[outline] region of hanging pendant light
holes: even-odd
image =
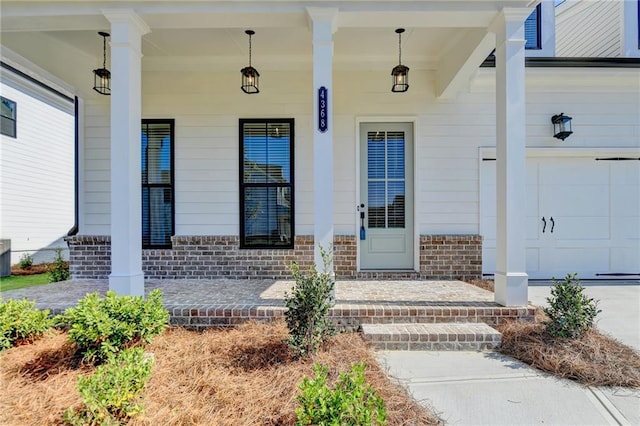
[[[393,68],[391,75],[392,77],[392,92],[406,92],[409,87],[409,82],[408,77],[409,67],[402,65],[401,58],[401,34],[406,30],[403,28],[399,28],[394,31],[398,34],[399,42],[399,64]]]
[[[103,67],[93,70],[94,76],[94,85],[93,89],[97,92],[103,95],[110,95],[111,90],[110,87],[110,79],[111,75],[110,71],[106,67],[106,38],[110,36],[110,34],[105,32],[98,32],[99,35],[103,37]]]
[[[250,94],[254,94],[259,93],[259,74],[257,70],[251,66],[252,51],[251,38],[255,33],[253,30],[246,30],[245,32],[249,37],[249,66],[244,68],[241,70],[242,78],[242,83],[241,88],[245,93]]]

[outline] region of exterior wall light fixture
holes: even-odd
[[[249,37],[249,66],[244,68],[241,70],[242,78],[242,83],[241,88],[245,93],[250,94],[255,94],[259,93],[259,73],[256,69],[251,66],[252,51],[251,38],[256,32],[252,30],[246,30],[245,32]]]
[[[551,121],[553,123],[554,131],[554,137],[563,141],[570,135],[573,133],[571,129],[571,123],[572,117],[566,116],[562,113],[552,116]]]
[[[94,84],[93,89],[97,92],[103,95],[107,95],[107,96],[111,94],[110,81],[111,75],[110,71],[106,67],[106,38],[110,36],[110,34],[106,32],[98,32],[99,35],[103,37],[103,67],[93,70],[94,76]]]
[[[409,82],[408,77],[409,67],[402,65],[401,58],[401,34],[406,30],[403,28],[399,28],[394,31],[398,34],[399,58],[399,64],[393,68],[391,73],[392,79],[392,92],[406,92],[409,87]]]

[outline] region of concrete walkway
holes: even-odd
[[[454,425],[640,425],[640,390],[605,388],[589,388],[545,374],[513,359],[494,352],[417,352],[383,351],[378,353],[381,363],[386,366],[390,375],[400,380],[417,399],[436,408],[444,423]],[[640,282],[626,284],[586,285],[588,294],[601,300],[600,305],[602,311],[598,324],[601,329],[638,350],[640,319]],[[529,298],[532,303],[544,304],[550,291],[550,286],[539,283],[529,288]]]

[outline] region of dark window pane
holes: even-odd
[[[172,192],[170,188],[150,187],[142,188],[143,226],[143,245],[148,246],[166,246],[171,244],[172,228]]]
[[[243,178],[245,183],[287,183],[291,182],[290,159],[290,149],[291,139],[289,123],[245,123],[243,128],[244,144],[244,171]]]
[[[368,179],[381,179],[385,177],[385,132],[368,132],[367,154],[368,156]]]
[[[388,132],[387,155],[387,162],[388,166],[387,175],[388,179],[404,179],[405,175],[405,155],[404,132]]]
[[[16,136],[16,121],[17,117],[16,106],[16,102],[15,102],[3,97],[0,97],[1,101],[0,126],[0,133],[7,136],[15,138]]]
[[[240,119],[241,136],[240,145],[241,157],[241,248],[266,247],[279,247],[288,248],[293,247],[293,166],[292,162],[293,150],[293,120],[244,120]]]
[[[244,189],[244,246],[263,246],[267,245],[280,246],[288,246],[292,240],[291,227],[291,199],[289,187],[249,187]]]
[[[173,120],[143,120],[141,138],[141,169],[142,191],[142,232],[143,248],[162,248],[171,246],[171,237],[174,233],[174,198],[173,175]]]
[[[386,212],[385,181],[368,181],[368,228],[386,228]]]
[[[404,181],[398,182],[393,181],[388,183],[388,193],[387,197],[388,207],[388,228],[405,228],[405,186]]]
[[[152,184],[159,183],[171,183],[171,127],[169,123],[155,123],[144,126],[142,134],[142,177],[143,183],[148,183]]]

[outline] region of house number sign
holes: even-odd
[[[326,132],[328,128],[328,98],[327,87],[321,86],[318,90],[318,128],[320,132]]]

